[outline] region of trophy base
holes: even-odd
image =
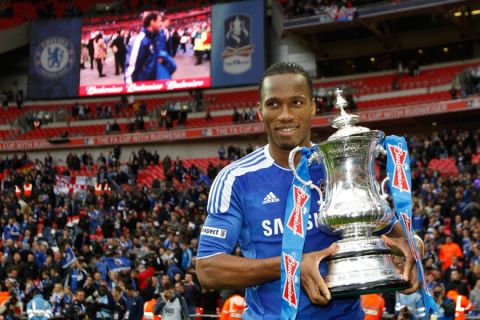
[[[340,250],[328,259],[328,270],[327,275],[324,279],[333,297],[337,298],[354,297],[363,294],[395,291],[399,291],[410,287],[410,283],[403,280],[398,270],[393,263],[393,256],[390,250],[379,237],[364,237],[355,239],[347,239],[339,241]]]
[[[330,288],[330,291],[332,298],[350,298],[357,297],[361,295],[375,293],[382,293],[400,291],[406,289],[410,287],[410,283],[403,280],[391,280],[387,281],[383,280],[381,281],[373,282],[366,284],[357,284],[347,285]]]

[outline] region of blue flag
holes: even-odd
[[[128,258],[120,256],[121,257],[116,257],[106,258],[105,261],[109,270],[113,272],[117,272],[125,270],[130,270],[131,262]]]
[[[71,265],[76,261],[76,258],[73,249],[69,246],[65,249],[64,255],[61,261],[62,268],[65,269],[69,267]]]

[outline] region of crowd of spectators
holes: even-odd
[[[233,110],[232,118],[233,124],[246,123],[250,122],[251,123],[255,122],[257,119],[257,110],[253,108],[249,108],[249,109],[245,108],[244,107],[243,112],[241,112],[235,107]]]
[[[72,153],[67,156],[67,165],[59,173],[51,156],[47,155],[43,161],[35,160],[28,172],[23,169],[30,162],[26,154],[0,160],[2,168],[8,172],[3,182],[3,193],[0,200],[3,239],[1,256],[2,270],[0,277],[3,291],[7,291],[25,306],[32,287],[39,288],[57,311],[68,310],[79,294],[86,299],[87,313],[99,306],[94,295],[103,296],[102,283],[109,288],[116,287],[120,293],[128,294],[130,286],[146,301],[159,294],[168,283],[175,284],[175,291],[185,291],[185,296],[193,314],[197,305],[202,305],[210,312],[216,312],[218,292],[202,292],[195,281],[194,270],[196,247],[200,225],[205,217],[205,209],[209,185],[220,168],[212,165],[208,168],[209,178],[193,165],[187,169],[179,159],[173,161],[166,155],[162,160],[156,151],[152,153],[142,149],[131,154],[127,163],[119,163],[121,148],[115,148],[107,157],[100,155],[96,161],[98,173],[96,181],[123,184],[134,183],[138,169],[161,163],[165,172],[165,181],[157,181],[157,186],[136,186],[129,192],[117,189],[97,195],[93,187],[83,191],[83,195],[56,194],[54,186],[57,176],[69,176],[83,166],[92,167],[93,158],[88,152],[80,156]],[[101,257],[119,256],[127,257],[132,263],[132,272],[102,273],[98,268]],[[75,252],[78,264],[65,270],[61,266],[62,254],[65,243],[69,243]],[[14,185],[24,186],[27,182],[33,185],[31,196],[16,199]],[[79,270],[85,277],[73,285],[71,278],[72,270]],[[173,179],[181,181],[192,181],[185,189],[173,184]],[[69,222],[73,215],[79,215],[79,222],[74,224]],[[27,270],[34,262],[38,272],[34,273]]]
[[[316,15],[323,15],[330,21],[353,21],[356,14],[356,9],[351,0],[346,1],[318,0],[289,0],[287,1],[281,1],[284,9],[285,16],[289,18],[296,17]]]
[[[334,111],[335,101],[336,103],[336,97],[334,92],[336,88],[326,88],[322,86],[314,90],[314,97],[316,105],[316,114],[318,115],[322,113],[326,113]],[[345,98],[348,104],[348,108],[353,111],[355,111],[357,107],[355,101],[353,97],[353,91],[351,87],[343,87]]]
[[[361,6],[368,6],[376,3],[383,4],[388,3],[388,1],[380,0],[277,0],[281,5],[284,11],[284,15],[288,18],[317,15],[324,15],[328,20],[326,21],[350,21],[354,20],[357,14],[357,8]],[[403,0],[391,0],[390,3],[397,4]]]
[[[463,98],[470,95],[479,94],[480,92],[480,67],[469,67],[458,75],[455,82],[450,90],[450,94],[452,99],[456,99],[459,97]]]
[[[478,293],[480,286],[480,222],[478,218],[480,214],[480,165],[473,155],[480,153],[480,130],[446,130],[429,135],[419,135],[410,137],[408,141],[412,174],[413,206],[413,217],[412,222],[415,232],[423,238],[425,245],[425,254],[424,263],[428,286],[439,304],[445,303],[447,292],[454,291],[470,298],[473,305],[472,314],[478,314],[480,310],[480,301]],[[397,293],[397,295],[385,294],[387,311],[398,312],[403,306],[407,306],[414,319],[426,319],[421,304],[421,295],[417,293],[408,297]],[[445,176],[427,166],[432,159],[443,159],[441,158],[453,157],[459,170],[459,176]]]
[[[2,106],[3,110],[7,110],[9,107],[11,103],[15,103],[17,108],[22,108],[24,101],[24,95],[23,90],[18,90],[15,94],[13,90],[3,90],[1,94],[1,96]]]
[[[96,159],[86,152],[80,156],[71,153],[61,171],[48,153],[44,159],[31,162],[26,154],[0,159],[0,168],[4,173],[0,202],[2,242],[0,253],[0,291],[9,291],[10,297],[3,309],[4,315],[24,310],[36,288],[50,301],[57,316],[72,317],[72,313],[62,315],[62,310],[69,312],[75,306],[84,305],[86,313],[94,316],[102,308],[121,319],[126,309],[130,311],[130,319],[139,319],[143,310],[133,307],[160,295],[164,290],[174,286],[175,293],[184,297],[188,305],[189,313],[195,313],[196,307],[203,307],[205,314],[215,314],[222,300],[230,295],[229,291],[206,290],[201,288],[195,274],[195,261],[199,232],[205,218],[209,186],[220,168],[211,164],[206,173],[194,166],[186,168],[180,159],[173,160],[168,156],[142,149],[131,154],[127,162],[121,164],[121,148],[116,146],[108,155],[101,155]],[[408,138],[413,176],[412,185],[414,192],[414,228],[425,240],[425,263],[428,285],[442,298],[448,290],[454,289],[469,297],[477,310],[480,306],[479,293],[480,261],[479,257],[480,231],[480,192],[479,164],[473,164],[474,155],[480,152],[480,130],[472,130],[445,130],[430,136],[413,136]],[[112,187],[99,192],[92,187],[76,194],[56,192],[54,186],[59,177],[72,175],[83,166],[97,169],[97,183],[107,183]],[[443,176],[427,167],[432,158],[454,157],[460,172],[458,176]],[[166,177],[164,181],[155,180],[152,186],[137,184],[136,179],[139,170],[150,165],[162,165]],[[253,150],[251,146],[244,150],[232,145],[218,148],[218,156],[223,160],[234,160]],[[131,263],[128,270],[113,272],[101,261],[110,257],[123,257]],[[395,312],[395,304],[405,303],[401,296],[385,295],[387,311]],[[64,269],[63,253],[69,245],[76,255],[76,261]],[[31,195],[15,196],[15,185],[22,187],[27,183],[32,183]],[[108,308],[103,305],[100,296],[107,300]]]
[[[2,1],[0,8],[0,18],[11,18],[17,15],[23,15],[24,20],[26,21],[37,18],[43,19],[58,18],[58,17],[69,18],[79,17],[83,14],[79,7],[76,5],[75,1],[70,1],[66,2],[60,1],[54,1],[50,0],[46,1],[33,1],[31,4],[35,12],[35,15],[31,16],[26,12],[18,9],[14,5],[14,1],[10,0]],[[58,15],[57,6],[60,6],[62,13]]]
[[[13,1],[11,0],[7,1],[4,1],[0,6],[0,17],[3,18],[10,18],[14,16],[15,11],[13,5]]]
[[[86,103],[77,102],[73,104],[70,110],[70,115],[73,120],[81,120],[104,119],[109,119],[120,116],[126,113],[128,109],[132,109],[132,113],[136,116],[145,116],[147,113],[147,106],[144,101],[140,102],[136,102],[134,101],[130,102],[127,97],[121,97],[123,98],[114,103],[108,103],[104,104],[98,103],[94,106],[90,104]]]

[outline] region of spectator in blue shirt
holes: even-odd
[[[182,256],[181,267],[184,271],[192,266],[192,253],[190,249],[186,243],[182,243],[181,247],[182,249]]]
[[[5,227],[3,231],[2,238],[4,241],[7,240],[11,240],[16,241],[18,238],[20,231],[19,225],[15,222],[14,218],[8,218],[8,223]]]

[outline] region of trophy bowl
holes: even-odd
[[[410,287],[409,282],[403,280],[393,261],[394,256],[391,250],[375,232],[387,228],[393,221],[395,216],[387,201],[387,195],[384,188],[388,178],[384,179],[381,185],[375,179],[374,164],[376,156],[384,151],[380,143],[384,137],[384,132],[354,125],[358,120],[358,116],[346,113],[344,109],[346,102],[341,95],[341,91],[337,89],[337,100],[336,107],[341,110],[341,115],[333,120],[333,127],[338,129],[328,140],[317,145],[318,153],[311,156],[318,161],[323,161],[326,170],[325,189],[325,201],[317,186],[320,197],[319,222],[320,226],[340,235],[342,239],[338,241],[339,251],[327,259],[327,272],[324,279],[333,297],[349,297],[367,293],[396,291]],[[294,154],[300,149],[296,148],[291,152],[290,166],[298,179],[293,162]]]

